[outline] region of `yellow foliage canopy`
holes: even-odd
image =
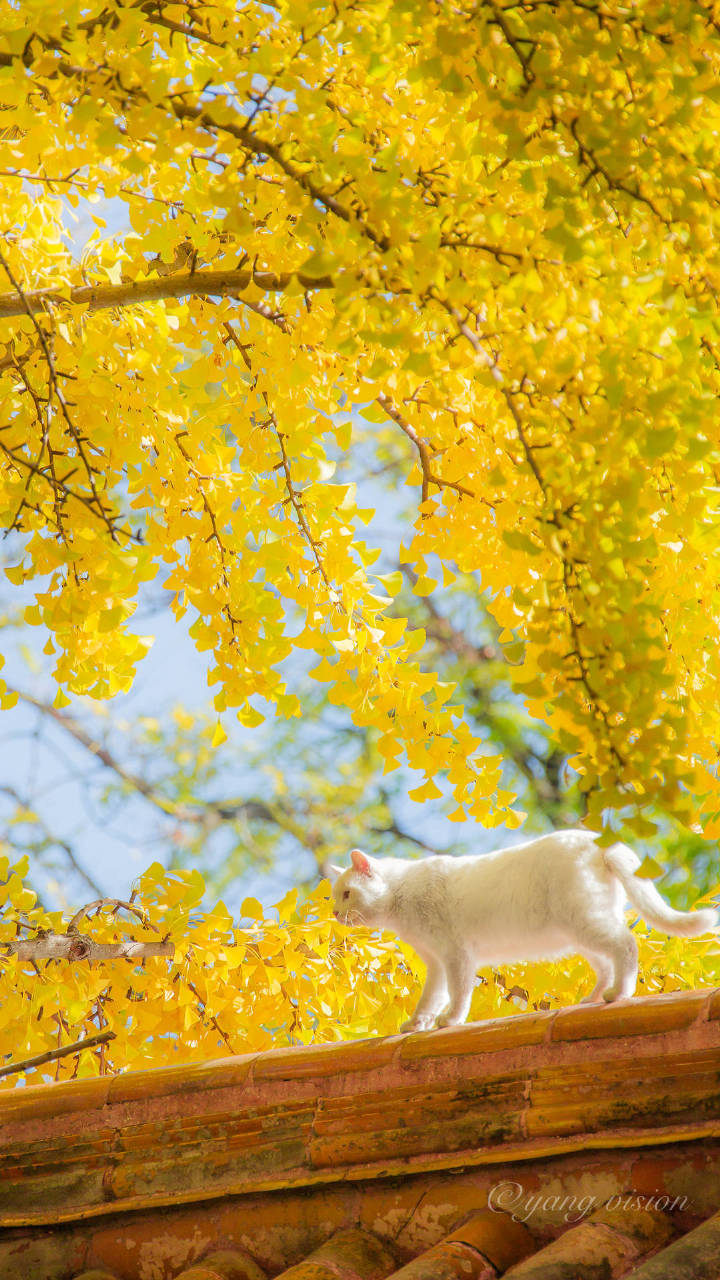
[[[105,698],[129,687],[148,643],[128,625],[138,587],[161,572],[179,617],[189,609],[197,648],[211,652],[217,709],[234,708],[243,724],[257,723],[256,693],[290,716],[300,710],[278,667],[294,646],[317,654],[316,674],[361,725],[377,726],[388,769],[404,758],[427,779],[446,774],[458,818],[517,823],[492,754],[479,754],[459,708],[445,703],[416,659],[423,640],[394,616],[357,528],[363,517],[353,486],[333,484],[333,453],[353,449],[350,408],[406,437],[419,516],[402,552],[426,594],[435,585],[428,556],[479,574],[517,663],[516,684],[582,773],[596,824],[603,810],[655,803],[714,832],[720,801],[715,765],[719,707],[717,525],[718,258],[716,237],[719,37],[709,6],[651,0],[639,10],[576,4],[351,0],[174,6],[14,4],[0,0],[0,123],[2,127],[0,354],[0,509],[4,526],[22,531],[22,557],[8,577],[38,588],[26,620],[49,630],[60,688]],[[66,206],[102,196],[113,201],[121,231],[91,240],[79,264],[67,246]]]

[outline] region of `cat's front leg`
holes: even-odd
[[[438,1011],[442,1009],[447,999],[447,987],[444,967],[437,959],[432,958],[427,960],[427,969],[426,980],[418,1003],[412,1015],[400,1028],[401,1033],[430,1029],[435,1022]]]
[[[447,981],[450,998],[449,1003],[436,1020],[437,1028],[462,1024],[466,1021],[470,1008],[476,971],[474,960],[463,951],[449,958],[445,965]]]

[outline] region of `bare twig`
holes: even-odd
[[[73,1043],[38,1055],[0,1067],[0,1077],[27,1071],[51,1061],[95,1047],[99,1045],[104,1045],[116,1037],[116,1033],[108,1029],[93,1036],[84,1038]]]
[[[394,819],[382,825],[375,825],[367,829],[377,834],[387,834],[392,835],[401,840],[410,843],[428,853],[435,856],[441,855],[445,851],[431,845],[398,825]],[[388,797],[382,796],[386,803]]]
[[[220,567],[220,571],[227,598],[222,610],[230,624],[232,634],[231,643],[239,644],[240,640],[242,621],[233,614],[230,607],[231,588],[227,568],[227,551],[219,532],[215,511],[209,499],[205,484],[208,477],[203,477],[183,442],[183,438],[190,434],[186,431],[175,433],[175,442],[188,466],[189,473],[195,482],[212,530],[206,541],[215,541]]]
[[[268,415],[268,424],[272,426],[278,441],[281,454],[280,466],[283,472],[288,499],[292,506],[300,528],[310,548],[317,569],[329,593],[337,596],[336,602],[344,613],[345,611],[335,590],[325,568],[322,557],[323,545],[321,541],[315,538],[309,526],[303,509],[302,494],[295,486],[292,476],[289,459],[284,441],[285,437],[279,426],[277,419],[271,407],[266,393],[262,392]],[[224,325],[229,337],[240,352],[248,370],[252,369],[246,346],[242,344],[237,333],[230,323]]]
[[[422,475],[422,503],[428,499],[430,483],[441,489],[446,488],[451,489],[461,496],[476,497],[475,493],[460,483],[445,479],[432,470],[431,462],[434,451],[425,439],[419,436],[415,429],[396,407],[388,395],[384,392],[377,395],[377,402],[388,416],[397,424],[414,444],[418,453]]]
[[[202,1007],[202,1015],[206,1016],[217,1033],[222,1039],[231,1055],[237,1052],[233,1047],[227,1035],[219,1025],[215,1017],[207,1011],[205,1003],[195,985],[186,977],[180,978],[194,995]]]
[[[64,853],[75,872],[83,878],[90,889],[99,897],[102,893],[100,886],[82,866],[79,862],[70,844],[53,833],[42,819],[32,810],[32,806],[11,784],[3,783],[0,787],[0,792],[5,794],[15,801],[20,808],[32,812],[32,824],[38,828],[44,838],[43,848],[49,845],[55,845]]]
[[[48,703],[16,689],[9,690],[17,693],[20,699],[49,717],[76,740],[106,768],[112,771],[124,783],[165,814],[180,822],[198,824],[229,821],[241,818],[251,821],[268,822],[287,830],[291,829],[284,820],[283,806],[277,803],[273,807],[260,800],[209,800],[192,805],[180,803],[164,795],[143,777],[129,770],[76,719]],[[94,893],[101,894],[99,887],[90,881]]]
[[[179,805],[171,800],[160,795],[146,779],[126,769],[119,760],[73,717],[59,710],[51,704],[12,688],[10,692],[17,692],[20,699],[52,719],[93,755],[99,762],[112,771],[124,782],[165,813],[182,820],[196,815],[185,806]]]
[[[68,932],[76,930],[80,921],[92,911],[96,909],[99,911],[103,906],[112,906],[112,913],[116,914],[118,910],[123,909],[135,915],[144,927],[151,929],[155,932],[160,932],[140,908],[129,902],[113,898],[101,897],[80,908],[72,918],[68,925]]]

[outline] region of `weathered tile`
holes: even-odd
[[[392,1063],[400,1048],[398,1036],[334,1044],[280,1049],[263,1053],[256,1057],[253,1068],[253,1079],[257,1081],[277,1079],[289,1080],[340,1076],[344,1074],[378,1069]]]
[[[541,1013],[521,1014],[504,1019],[494,1019],[487,1022],[412,1034],[403,1038],[398,1057],[403,1064],[432,1058],[485,1053],[539,1044],[548,1036],[553,1017],[553,1013]]]
[[[606,1005],[582,1005],[560,1010],[555,1014],[551,1034],[551,1041],[562,1041],[617,1037],[629,1037],[664,1033],[687,1028],[695,1022],[707,1001],[708,990],[672,993],[664,996],[635,998]]]

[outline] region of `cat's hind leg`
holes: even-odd
[[[576,939],[579,951],[585,955],[596,970],[597,983],[587,1002],[602,1000],[607,1003],[612,1002],[619,998],[631,998],[635,993],[638,969],[638,949],[635,937],[623,922],[608,924],[607,930],[594,930],[591,937],[585,931]]]
[[[412,1015],[400,1028],[401,1033],[428,1029],[433,1025],[439,1010],[443,1008],[447,1000],[447,986],[445,969],[442,963],[433,956],[427,960],[426,980],[419,1001]]]
[[[610,988],[613,978],[613,960],[604,954],[592,952],[586,947],[583,952],[584,957],[594,970],[596,981],[594,988],[588,996],[584,997],[581,1003],[596,1003],[602,1000],[606,991]]]
[[[464,952],[457,952],[447,959],[445,964],[450,1001],[436,1020],[436,1027],[457,1025],[465,1022],[469,1013],[476,971],[474,959]]]
[[[603,994],[603,1000],[608,1003],[620,998],[630,998],[635,994],[638,972],[638,948],[636,938],[627,927],[623,927],[613,941],[612,957],[614,973],[612,985]]]

